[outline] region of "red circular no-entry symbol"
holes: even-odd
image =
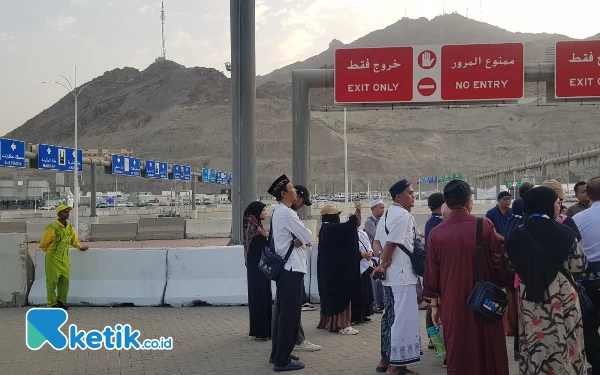
[[[436,55],[433,51],[429,50],[424,50],[426,51],[421,52],[418,57],[418,62],[419,66],[423,69],[430,69],[434,67],[436,65],[437,61],[437,57]]]
[[[417,85],[417,89],[420,95],[427,97],[430,96],[435,93],[437,85],[435,80],[429,77],[427,77],[420,80]]]

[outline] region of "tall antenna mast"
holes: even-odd
[[[443,5],[443,15],[447,14],[446,13],[446,9],[445,11],[446,7],[445,9],[446,1],[444,0]]]
[[[483,15],[482,4],[482,0],[480,0],[480,22],[483,22],[483,17],[482,13]]]
[[[161,19],[162,29],[162,43],[161,58],[164,60],[166,60],[166,54],[165,37],[165,33],[164,29],[165,21],[164,2],[162,2],[162,7],[160,19]]]

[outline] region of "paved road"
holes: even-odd
[[[268,363],[271,342],[256,341],[247,336],[248,328],[247,307],[145,308],[106,308],[74,307],[69,310],[69,320],[63,328],[70,324],[77,324],[78,329],[102,329],[107,325],[113,326],[118,323],[130,323],[134,329],[140,330],[142,338],[174,337],[173,351],[123,351],[93,350],[57,351],[46,345],[37,351],[30,351],[25,345],[25,314],[28,308],[2,309],[0,315],[0,374],[20,375],[29,374],[182,374],[221,375],[238,374],[253,375],[274,373]],[[344,336],[316,329],[320,312],[304,312],[302,317],[307,339],[324,347],[321,351],[312,353],[298,353],[306,365],[305,369],[294,374],[376,374],[375,368],[379,360],[380,315],[375,316],[374,322],[356,326],[361,332],[355,336]],[[421,363],[410,367],[423,375],[440,375],[446,373],[441,360],[435,357],[433,351],[426,348]],[[511,374],[518,374],[516,363],[510,359]],[[509,358],[512,358],[512,337],[507,342]],[[424,328],[425,314],[421,312],[422,334],[425,342]]]

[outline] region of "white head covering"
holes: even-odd
[[[384,200],[378,199],[371,201],[370,207],[372,208],[380,204],[381,204],[385,203],[382,201]]]

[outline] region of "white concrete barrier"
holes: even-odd
[[[163,303],[176,307],[200,305],[234,305],[247,304],[247,279],[242,246],[230,246],[228,247],[187,248],[169,249],[167,256],[167,285]]]
[[[27,231],[27,222],[23,221],[0,221],[0,233],[26,233]]]
[[[179,217],[175,217],[171,218],[143,218],[138,221],[138,231],[135,239],[139,241],[150,240],[177,240],[185,238],[186,226],[186,222],[185,218]]]
[[[223,238],[230,237],[231,233],[231,219],[186,219],[186,238],[190,239],[211,238]]]
[[[120,223],[107,223],[91,224],[90,239],[92,241],[130,241],[135,240],[138,228],[137,222],[122,222]]]
[[[106,306],[129,304],[137,306],[156,306],[161,305],[166,284],[167,258],[167,249],[93,249],[83,252],[72,248],[69,253],[71,264],[70,287],[67,304],[77,305]],[[29,294],[29,304],[34,305],[46,305],[47,301],[46,292],[45,253],[38,249],[36,256],[35,280]]]
[[[27,235],[24,233],[0,233],[0,307],[21,307],[27,305],[27,294],[33,280],[33,264],[27,250]]]
[[[49,224],[53,221],[49,220],[48,222],[32,222],[28,221],[27,224],[27,230],[28,240],[31,242],[39,242],[41,239],[48,224]]]

